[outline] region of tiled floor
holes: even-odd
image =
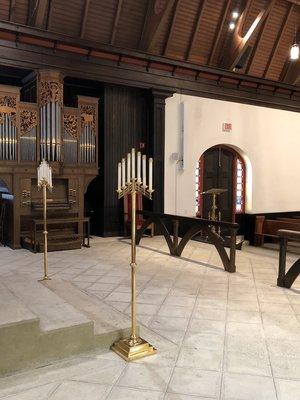
[[[9,400],[134,400],[190,400],[211,399],[236,400],[300,400],[300,278],[290,291],[276,287],[278,256],[276,251],[249,247],[237,253],[237,273],[231,274],[224,272],[215,249],[209,245],[193,242],[188,245],[181,259],[168,256],[166,243],[160,237],[151,239],[143,239],[138,250],[138,319],[148,328],[141,328],[145,338],[158,348],[158,355],[127,364],[110,351],[89,353],[41,368],[0,379],[0,397]],[[130,310],[130,271],[128,267],[130,248],[127,241],[97,238],[92,240],[92,248],[66,252],[51,253],[49,265],[51,276],[69,280],[87,292],[97,296],[118,310],[128,314]],[[16,251],[0,248],[0,276],[22,272],[35,279],[42,275],[42,255],[34,255],[24,250]],[[288,263],[300,256],[289,254]]]

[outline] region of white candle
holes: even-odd
[[[130,153],[128,153],[127,158],[127,183],[130,183],[131,178],[130,173],[130,169],[131,157]]]
[[[38,186],[40,182],[40,169],[38,166],[37,172],[37,176]]]
[[[52,169],[50,166],[49,170],[50,174],[50,186],[52,189]]]
[[[146,155],[143,155],[142,158],[142,180],[143,186],[147,186],[146,183]]]
[[[151,158],[149,158],[149,191],[152,191],[152,187],[153,171],[153,159]]]
[[[137,155],[137,182],[140,183],[141,183],[141,152],[138,152]]]
[[[125,173],[125,158],[123,158],[122,161],[122,186],[124,189],[125,185],[126,178]]]
[[[135,150],[133,147],[131,152],[132,164],[132,177],[134,180],[135,176]]]
[[[119,161],[118,166],[118,191],[121,191],[121,164]]]

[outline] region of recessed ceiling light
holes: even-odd
[[[229,24],[229,28],[230,30],[234,30],[236,25],[235,24],[234,22],[230,22]]]
[[[299,47],[300,46],[296,43],[292,45],[290,49],[290,58],[293,62],[294,61],[299,59],[300,50]]]
[[[235,21],[239,16],[239,12],[235,10],[235,11],[232,12],[232,17]]]

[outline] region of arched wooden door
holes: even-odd
[[[243,160],[236,151],[226,146],[220,145],[211,148],[204,152],[199,161],[198,176],[198,214],[207,219],[212,205],[212,196],[208,195],[200,195],[201,191],[206,191],[212,188],[219,188],[228,190],[224,193],[220,194],[217,198],[217,202],[218,208],[221,213],[221,219],[224,221],[234,221],[236,213],[244,212],[244,208],[245,166]]]

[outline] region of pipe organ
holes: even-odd
[[[84,194],[88,185],[98,172],[98,98],[82,96],[77,96],[77,107],[65,107],[63,103],[64,82],[62,74],[56,70],[42,70],[35,74],[33,78],[37,92],[37,103],[21,101],[22,88],[4,85],[0,85],[0,178],[8,188],[13,197],[9,206],[6,240],[14,249],[22,246],[42,252],[42,244],[39,240],[42,232],[40,226],[42,194],[36,189],[36,169],[40,161],[44,159],[50,163],[53,173],[53,191],[50,195],[48,204],[49,228],[49,247],[55,249],[79,248],[83,241],[84,225],[87,221],[84,214]]]

